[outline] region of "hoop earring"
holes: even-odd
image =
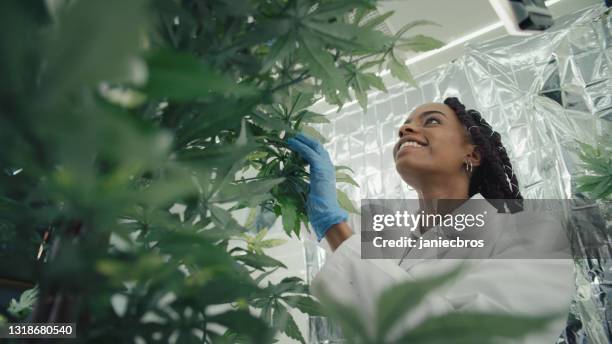
[[[473,165],[471,161],[470,160],[466,160],[468,161],[464,164],[466,165],[465,168],[467,173],[471,173],[473,170]]]

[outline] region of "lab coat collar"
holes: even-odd
[[[457,208],[451,213],[458,213],[464,211],[467,206],[471,206],[470,212],[474,213],[477,209],[480,212],[486,211],[489,214],[497,214],[497,216],[493,216],[487,227],[490,229],[484,233],[491,238],[498,235],[498,231],[505,227],[508,220],[507,216],[501,216],[496,208],[491,205],[488,201],[480,202],[467,202],[471,200],[486,200],[479,192],[470,197],[467,201]],[[403,259],[394,260],[406,270],[407,270],[425,260],[442,258],[449,249],[429,249],[425,251],[415,250],[413,249],[408,252]],[[441,231],[438,227],[434,227],[422,235],[423,239],[433,239],[439,236],[446,237],[448,233]],[[468,233],[460,233],[460,236],[466,235]],[[473,208],[475,205],[478,209]]]

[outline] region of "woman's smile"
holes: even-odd
[[[418,144],[410,142],[409,143],[405,143],[401,145],[396,156],[396,158],[398,158],[404,154],[402,153],[404,153],[410,150],[418,150],[426,148],[426,146],[422,146]]]
[[[403,138],[405,139],[400,139],[400,140],[396,145],[396,159],[400,157],[405,151],[418,149],[422,149],[428,146],[429,145],[423,142],[423,141],[411,138]]]

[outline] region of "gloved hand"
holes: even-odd
[[[317,141],[302,134],[301,134],[287,140],[288,146],[295,151],[310,164],[310,187],[308,199],[306,205],[308,218],[314,229],[319,242],[323,238],[332,225],[347,221],[348,217],[348,213],[339,206],[337,199],[335,169],[328,153],[322,145]]]

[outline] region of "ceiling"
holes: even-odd
[[[463,45],[468,42],[472,43],[485,41],[506,35],[505,29],[501,25],[497,15],[487,0],[380,0],[379,5],[379,12],[395,11],[393,15],[385,23],[393,34],[407,23],[417,20],[428,20],[436,23],[441,26],[420,26],[409,32],[428,35],[436,38],[446,43],[455,43],[454,49],[447,47],[437,54],[428,54],[429,58],[424,58],[417,62],[409,60],[418,54],[410,53],[405,56],[413,73],[417,75],[428,71],[459,56],[463,53]],[[546,2],[554,17],[559,17],[598,3],[603,3],[603,0],[548,0]],[[456,44],[456,40],[460,40],[460,44]]]
[[[393,15],[384,22],[391,33],[396,33],[404,24],[417,20],[429,20],[439,25],[418,26],[407,33],[429,35],[442,41],[447,44],[438,50],[422,53],[407,53],[403,56],[413,75],[417,76],[449,62],[463,54],[465,44],[473,44],[486,41],[507,35],[506,31],[490,4],[488,0],[379,0],[379,13],[394,11]],[[599,3],[605,0],[547,0],[546,2],[554,18],[560,17]],[[336,108],[322,100],[313,106],[313,110],[320,112],[326,112]],[[386,86],[390,87],[400,82],[391,76],[387,71],[382,71],[381,76]]]

